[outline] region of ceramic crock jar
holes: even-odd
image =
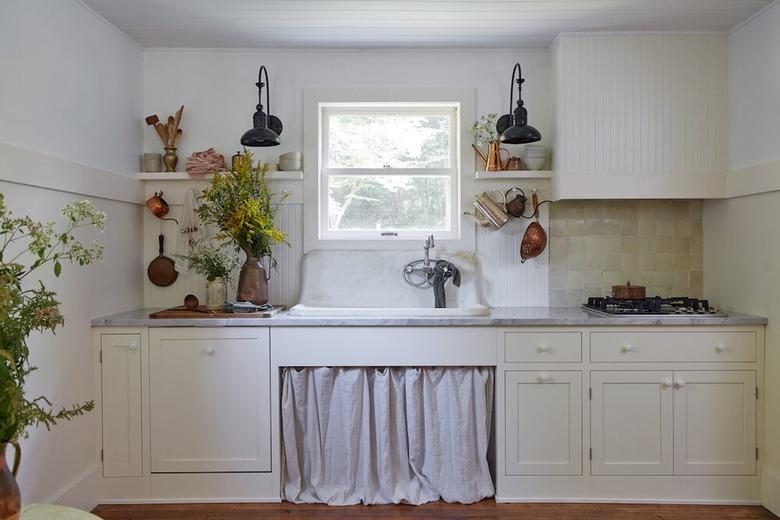
[[[18,485],[16,481],[16,476],[18,472],[21,459],[21,453],[19,444],[15,442],[7,443],[4,442],[0,444],[0,520],[17,520],[20,518],[21,506],[21,497]],[[6,451],[9,444],[13,446],[15,450],[15,458],[11,469],[7,466]]]

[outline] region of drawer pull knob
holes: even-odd
[[[662,385],[664,388],[668,388],[672,386],[673,384],[672,380],[668,378],[663,380]]]
[[[212,357],[215,356],[216,352],[215,348],[211,347],[205,349],[205,354]]]
[[[728,348],[724,345],[717,345],[715,350],[719,353],[725,352],[727,349]]]
[[[131,351],[133,351],[137,350],[138,346],[137,344],[133,343],[128,345],[128,349]]]
[[[538,378],[540,382],[549,382],[551,379],[550,375],[545,373],[546,374],[540,374]]]
[[[676,384],[677,388],[682,388],[686,386],[686,382],[684,380],[680,379],[681,380],[678,380]]]
[[[626,344],[621,347],[621,351],[625,353],[630,352],[633,350],[633,346],[629,344]]]
[[[548,345],[542,344],[537,347],[537,351],[541,353],[545,352],[549,352],[550,349]]]

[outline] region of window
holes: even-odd
[[[424,237],[433,232],[442,239],[459,239],[457,216],[459,212],[458,103],[320,103],[320,142],[319,231],[320,239],[410,239]]]

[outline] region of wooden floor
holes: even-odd
[[[265,504],[175,504],[153,505],[101,505],[92,512],[105,520],[160,520],[183,519],[201,520],[352,519],[385,519],[408,518],[419,519],[540,520],[765,520],[778,520],[776,516],[760,506],[712,506],[656,505],[584,504],[497,504],[490,499],[473,505],[454,505],[439,502],[420,506],[393,505],[389,506],[363,506],[335,507],[323,505]]]

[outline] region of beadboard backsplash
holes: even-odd
[[[588,200],[584,201],[564,201],[542,206],[540,223],[549,231],[548,249],[539,257],[521,264],[519,250],[527,219],[513,219],[498,231],[478,228],[475,247],[482,271],[486,303],[491,306],[547,306],[580,305],[586,297],[607,295],[613,285],[630,281],[634,284],[647,286],[649,295],[687,295],[698,297],[702,295],[703,238],[701,201],[659,201],[647,200],[613,201]],[[300,263],[303,253],[303,208],[299,182],[275,187],[289,189],[296,193],[291,202],[278,205],[277,223],[288,235],[290,246],[280,245],[273,249],[279,268],[273,271],[269,289],[272,302],[290,305],[297,303],[299,293]],[[144,305],[148,307],[167,307],[181,304],[185,295],[192,293],[205,299],[205,279],[192,273],[180,276],[172,287],[162,288],[153,285],[144,276]],[[157,235],[162,231],[166,237],[166,252],[170,257],[175,249],[178,228],[173,221],[161,221],[144,211],[144,267],[157,255]],[[150,183],[146,187],[147,196],[163,187],[174,218],[180,214],[182,193],[189,181],[164,184]],[[538,188],[541,199],[548,196],[548,186],[535,182],[521,185],[528,193],[532,187]],[[480,193],[495,185],[506,190],[505,181],[477,186]],[[418,254],[422,256],[422,240]]]
[[[550,306],[579,305],[589,296],[603,296],[609,294],[612,286],[629,281],[633,284],[646,286],[648,295],[702,297],[703,275],[703,234],[701,201],[658,201],[650,200],[608,201],[587,200],[558,202],[552,205],[549,237],[550,259]]]
[[[520,243],[528,220],[513,219],[498,231],[478,228],[475,247],[480,263],[484,286],[485,302],[491,306],[548,306],[549,284],[548,251],[537,258],[521,264]],[[290,200],[278,206],[277,223],[287,234],[290,245],[275,245],[274,254],[279,266],[272,272],[269,286],[270,298],[273,303],[292,305],[297,303],[299,294],[300,263],[303,253],[303,208],[299,182],[282,185],[271,185],[272,190],[291,189],[294,193]],[[163,288],[154,286],[144,275],[144,306],[149,307],[168,307],[181,305],[186,294],[193,294],[205,300],[205,280],[197,274],[180,275],[172,286]],[[177,238],[177,225],[172,221],[161,221],[145,210],[144,215],[144,267],[157,255],[157,235],[162,232],[165,236],[166,255],[173,257]],[[171,208],[170,217],[178,218],[182,208],[183,192],[188,187],[203,188],[203,182],[148,182],[145,188],[147,197],[161,189]],[[537,180],[519,183],[527,193],[536,188],[541,199],[549,196],[549,184]],[[498,187],[505,191],[512,183],[503,181],[477,187],[480,193],[492,187]],[[546,229],[549,225],[550,205],[544,205],[541,211],[540,222]],[[420,248],[410,252],[410,260],[423,256],[423,240],[420,240]],[[464,217],[467,226],[471,222],[468,217]],[[436,258],[436,248],[430,253]],[[399,266],[399,277],[403,266]],[[232,286],[229,295],[233,294]]]

